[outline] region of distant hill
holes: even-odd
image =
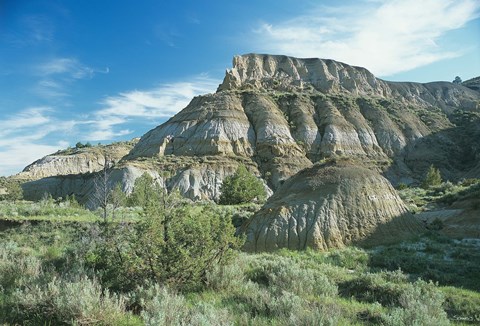
[[[476,77],[463,82],[462,81],[462,85],[469,88],[480,92],[480,76],[478,77]]]

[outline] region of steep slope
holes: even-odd
[[[466,142],[464,138],[455,137],[455,132],[445,132],[463,124],[454,119],[457,115],[467,113],[478,118],[479,93],[465,87],[446,82],[437,82],[428,84],[388,82],[376,78],[364,68],[352,67],[332,60],[302,59],[280,56],[250,54],[234,58],[234,67],[228,71],[223,82],[216,93],[197,97],[182,111],[164,124],[148,132],[138,143],[126,159],[130,161],[143,157],[161,157],[168,160],[170,156],[224,156],[249,159],[274,190],[285,180],[300,170],[325,157],[346,156],[360,157],[390,168],[385,174],[394,182],[413,182],[422,178],[423,174],[430,164],[435,163],[452,179],[461,178],[466,170],[472,170],[476,163],[474,159],[463,160],[473,151],[474,139]],[[436,156],[432,158],[415,149],[417,142],[424,139],[431,140],[425,142]],[[451,157],[449,148],[461,149],[455,157],[462,164],[444,164],[440,157]],[[441,146],[430,145],[437,138],[442,139]]]
[[[325,158],[336,157],[351,157],[367,162],[383,172],[391,182],[414,182],[420,180],[430,164],[435,163],[445,175],[454,180],[463,177],[468,173],[475,175],[479,156],[475,154],[478,141],[474,138],[456,136],[461,132],[466,135],[475,135],[480,113],[480,94],[466,87],[446,82],[438,82],[425,84],[389,82],[376,78],[368,70],[329,60],[315,59],[300,59],[283,56],[249,54],[234,58],[233,68],[226,73],[226,77],[216,93],[195,97],[188,106],[168,121],[145,134],[130,152],[114,167],[121,172],[130,168],[158,173],[166,187],[178,187],[184,195],[193,199],[218,199],[220,185],[224,177],[232,173],[239,164],[245,164],[274,191],[291,176]],[[424,155],[417,147],[428,150]],[[41,179],[35,185],[41,188]]]
[[[22,172],[14,176],[15,179],[28,180],[36,180],[53,176],[72,175],[90,173],[96,172],[102,170],[106,160],[116,163],[127,154],[133,147],[137,140],[133,140],[128,142],[122,142],[114,143],[109,145],[67,149],[44,157],[36,161],[24,168]]]
[[[478,77],[472,78],[463,82],[462,85],[476,91],[480,92],[480,76]]]
[[[420,223],[411,215],[388,181],[375,171],[362,167],[360,162],[342,161],[317,164],[300,172],[288,180],[243,227],[248,239],[244,248],[249,251],[268,251],[283,248],[302,250],[308,247],[321,250],[353,244],[376,245],[409,237],[422,230]]]

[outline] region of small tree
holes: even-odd
[[[129,206],[139,206],[144,208],[154,193],[155,183],[154,179],[146,172],[144,174],[135,180],[133,189],[132,193],[128,196],[127,202]]]
[[[107,222],[107,218],[108,216],[107,212],[111,197],[110,184],[111,173],[110,169],[113,163],[104,155],[104,165],[102,171],[98,172],[94,179],[94,186],[93,201],[94,205],[101,208],[103,212],[102,216],[105,223]]]
[[[196,289],[202,286],[206,280],[206,273],[217,266],[225,264],[242,244],[242,239],[235,237],[235,229],[231,222],[231,217],[214,206],[206,206],[201,210],[194,208],[175,192],[168,194],[159,184],[155,182],[146,197],[143,218],[133,224],[111,224],[101,246],[98,246],[93,263],[97,270],[102,270],[100,274],[105,285],[115,290],[130,291],[148,281],[164,284],[180,289]]]
[[[221,193],[219,202],[220,204],[229,205],[239,204],[251,202],[255,200],[260,201],[264,201],[266,197],[266,193],[265,188],[262,182],[252,174],[248,172],[248,171],[244,165],[240,165],[236,172],[231,176],[226,177],[222,184],[220,191]]]
[[[114,187],[110,192],[110,194],[109,199],[112,206],[112,219],[115,219],[118,208],[125,206],[127,201],[127,197],[120,183],[116,183]]]
[[[3,182],[2,183],[5,190],[4,194],[0,195],[0,199],[5,200],[14,201],[21,200],[23,197],[23,190],[21,186],[18,182],[4,178]]]
[[[455,84],[460,84],[462,83],[462,79],[458,76],[457,75],[453,81],[451,82]]]
[[[429,169],[425,178],[422,183],[422,187],[426,189],[430,188],[431,187],[440,185],[442,182],[440,171],[432,164]]]

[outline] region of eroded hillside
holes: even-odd
[[[351,66],[331,60],[313,59],[300,59],[283,56],[248,54],[234,58],[232,70],[227,71],[223,82],[215,93],[195,97],[187,107],[163,124],[147,132],[129,152],[113,167],[111,183],[121,182],[125,191],[130,191],[136,178],[146,171],[156,178],[159,183],[169,189],[177,188],[184,196],[196,200],[218,200],[223,179],[234,172],[240,164],[247,166],[249,170],[263,180],[269,193],[274,193],[288,179],[303,170],[326,160],[352,159],[359,169],[367,168],[380,178],[380,172],[391,184],[420,182],[431,163],[439,168],[444,178],[453,181],[468,177],[480,177],[480,93],[468,87],[447,82],[419,83],[388,82],[377,78],[366,69]],[[25,194],[33,198],[46,191],[60,197],[74,193],[86,203],[93,190],[91,170],[82,169],[68,176],[60,176],[70,163],[66,161],[59,166],[56,174],[54,164],[47,177],[24,184]],[[36,163],[36,171],[42,171],[42,166],[49,167],[48,158]],[[347,219],[356,211],[347,209],[344,213]],[[293,180],[305,182],[300,176]],[[322,193],[320,201],[329,196]],[[368,193],[367,200],[375,195]],[[273,222],[276,216],[268,216]],[[344,234],[338,239],[347,239]],[[319,247],[329,247],[328,243]]]

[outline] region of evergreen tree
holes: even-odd
[[[175,192],[169,194],[159,186],[154,186],[147,191],[161,192],[146,194],[143,218],[131,224],[117,224],[111,223],[106,233],[103,243],[94,254],[94,267],[101,272],[102,281],[111,289],[128,292],[149,281],[161,284],[166,284],[179,289],[200,289],[206,280],[206,273],[217,266],[227,263],[234,253],[242,245],[242,238],[235,237],[235,229],[231,221],[231,216],[212,205],[200,209],[193,207]]]
[[[440,185],[442,182],[440,171],[432,164],[430,167],[424,180],[423,179],[422,187],[426,189],[435,186]]]
[[[0,181],[0,188],[4,189],[5,193],[0,195],[0,200],[4,200],[15,201],[23,199],[23,190],[19,182],[3,177]]]
[[[246,169],[245,165],[240,165],[236,172],[231,176],[226,177],[221,186],[221,193],[219,203],[226,205],[233,205],[251,202],[255,200],[260,201],[264,201],[266,197],[266,192],[263,183]]]
[[[136,179],[134,183],[134,187],[132,192],[129,196],[127,201],[129,206],[136,206],[143,207],[147,206],[147,201],[151,204],[153,199],[148,197],[152,197],[155,192],[154,190],[156,182],[154,180],[146,171],[143,175]]]

